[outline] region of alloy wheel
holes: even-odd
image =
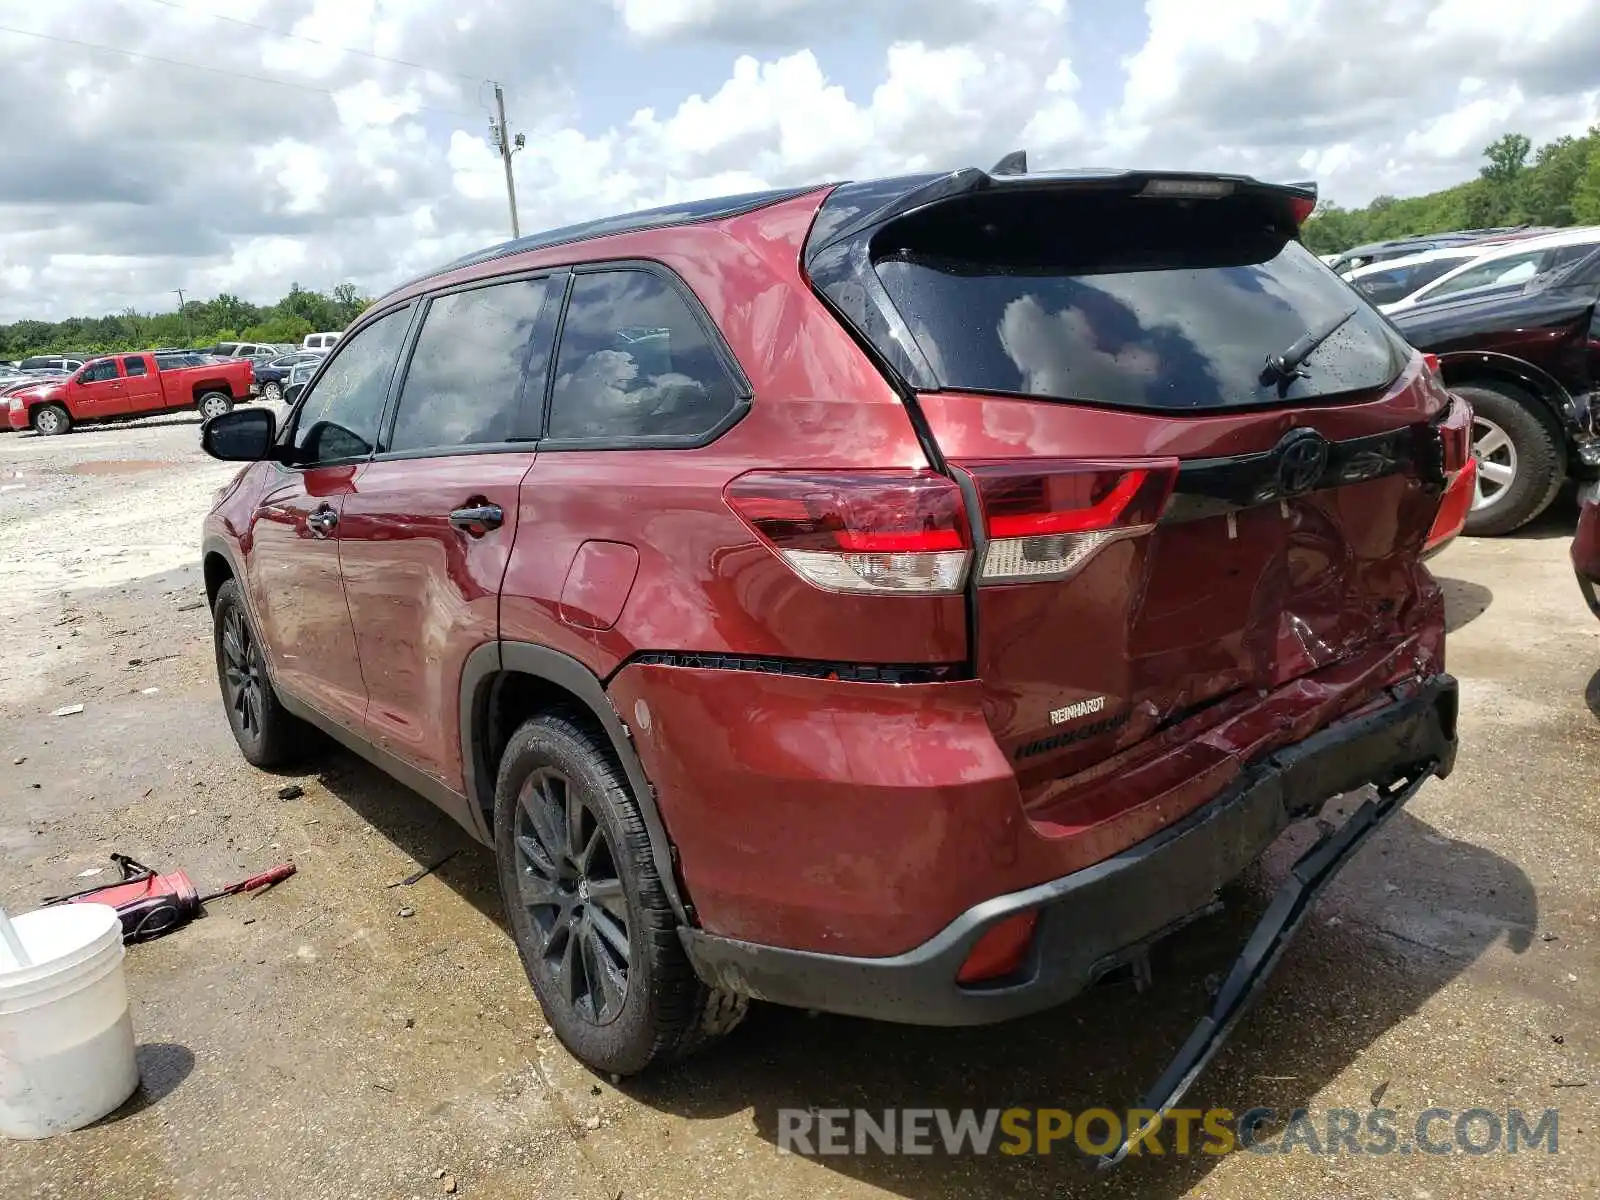
[[[1515,481],[1518,465],[1518,458],[1515,446],[1502,427],[1475,412],[1473,423],[1473,453],[1477,463],[1477,480],[1473,509],[1479,510],[1492,506],[1503,498]]]
[[[226,699],[242,733],[252,739],[260,738],[262,731],[264,693],[262,667],[258,648],[239,609],[231,608],[224,617],[222,642]]]
[[[275,403],[281,401],[282,395],[281,385],[276,382],[269,382],[263,387],[264,398],[270,402]]]
[[[35,419],[35,426],[39,433],[49,435],[55,434],[59,428],[59,415],[52,409],[47,408],[40,411]]]
[[[205,398],[202,404],[201,411],[203,417],[210,418],[215,417],[229,411],[225,401],[215,396]]]
[[[623,886],[605,830],[582,792],[561,771],[547,767],[534,770],[519,792],[514,828],[518,893],[539,944],[539,953],[561,999],[584,1020],[595,1025],[607,1025],[621,1013],[627,992],[630,949],[628,912]]]

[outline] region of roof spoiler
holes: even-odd
[[[1003,176],[1026,175],[1028,170],[1026,151],[1021,149],[1010,152],[988,171],[991,176]]]
[[[1140,196],[1200,199],[1220,198],[1239,192],[1281,195],[1297,227],[1305,222],[1317,205],[1318,189],[1315,182],[1269,183],[1244,175],[1206,173],[1087,169],[1029,173],[1025,150],[1015,150],[1004,157],[989,171],[965,167],[925,181],[910,180],[905,190],[812,239],[805,248],[808,265],[830,247],[855,239],[909,213],[967,194],[988,190],[1055,189],[1112,190]]]

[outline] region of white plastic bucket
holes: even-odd
[[[40,1138],[80,1128],[119,1108],[139,1085],[123,965],[124,951],[120,921],[115,908],[94,904],[62,904],[14,917],[12,924],[31,965],[20,967],[14,954],[0,940],[0,1135],[12,1138]]]

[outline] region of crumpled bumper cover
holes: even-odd
[[[848,957],[759,945],[683,928],[679,933],[697,972],[708,984],[771,1002],[875,1019],[930,1025],[975,1025],[1011,1019],[1061,1003],[1082,991],[1102,975],[1140,956],[1149,943],[1185,923],[1212,903],[1218,890],[1242,873],[1291,823],[1317,815],[1328,798],[1372,784],[1384,787],[1408,781],[1401,804],[1428,775],[1446,776],[1456,753],[1457,682],[1442,674],[1391,691],[1391,702],[1339,723],[1251,765],[1222,795],[1188,817],[1103,862],[1037,886],[982,902],[967,911],[931,939],[907,953],[881,958]],[[1015,975],[990,986],[959,986],[955,977],[977,940],[995,923],[1033,908],[1040,914],[1029,956]],[[1336,866],[1342,866],[1378,824],[1349,836]]]

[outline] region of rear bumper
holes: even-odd
[[[928,941],[905,953],[883,958],[848,957],[753,944],[684,927],[680,934],[695,969],[708,984],[776,1003],[912,1024],[973,1025],[1015,1018],[1069,1000],[1105,973],[1140,956],[1146,946],[1207,908],[1221,887],[1235,878],[1293,822],[1315,816],[1327,798],[1365,786],[1450,773],[1456,752],[1457,683],[1442,673],[1367,714],[1349,719],[1256,762],[1221,796],[1181,821],[1103,862],[1026,890],[992,898],[970,908]],[[958,986],[956,976],[976,941],[995,923],[1029,909],[1040,914],[1029,955],[1015,976],[994,985]],[[1371,829],[1351,839],[1346,854],[1353,854]]]

